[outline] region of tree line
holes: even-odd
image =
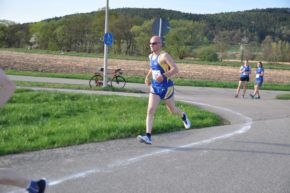
[[[264,9],[259,9],[246,11],[214,14],[193,14],[170,10],[158,9],[123,8],[110,10],[109,15],[109,31],[113,34],[114,40],[114,44],[109,50],[115,54],[130,55],[147,55],[149,48],[148,40],[152,35],[152,25],[154,20],[159,17],[166,18],[169,22],[171,27],[169,33],[164,37],[165,45],[164,49],[180,59],[188,57],[193,57],[211,61],[221,60],[227,56],[230,49],[236,48],[237,57],[241,59],[261,59],[271,61],[290,61],[290,8]],[[106,10],[102,9],[95,12],[69,15],[62,17],[48,19],[40,22],[20,24],[5,24],[5,22],[0,22],[0,47],[5,48],[21,48],[26,47],[32,49],[40,49],[97,53],[103,53],[103,43],[105,12]]]

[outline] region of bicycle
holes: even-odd
[[[126,83],[126,79],[122,76],[122,69],[117,69],[113,71],[113,76],[112,78],[108,77],[108,85],[114,87],[118,88],[122,88],[125,87]],[[103,76],[101,72],[105,71],[104,70],[104,68],[100,68],[100,72],[97,72],[90,78],[89,83],[90,88],[94,87],[95,86],[102,86],[103,84]]]

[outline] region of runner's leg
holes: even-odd
[[[147,112],[146,125],[146,133],[150,133],[151,135],[153,123],[154,117],[155,112],[157,107],[160,102],[161,99],[160,98],[158,95],[150,93],[149,95],[148,104]]]

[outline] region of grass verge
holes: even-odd
[[[276,99],[285,100],[290,100],[290,94],[280,94],[282,95],[278,95],[277,94]]]
[[[25,90],[24,89],[19,89],[14,94],[7,104],[0,110],[0,155],[66,146],[94,142],[123,138],[134,137],[145,131],[145,123],[147,104],[147,99],[143,98],[81,94]],[[177,106],[186,111],[189,117],[192,121],[192,128],[200,128],[223,124],[221,118],[214,114],[187,104],[178,102]],[[165,104],[161,103],[157,110],[154,125],[154,134],[183,130],[183,125],[180,118],[168,113]]]
[[[141,91],[136,89],[129,89],[125,87],[123,88],[119,88],[108,86],[104,88],[105,87],[96,87],[90,88],[90,87],[85,85],[67,84],[53,83],[37,82],[19,81],[15,81],[15,82],[17,86],[30,87],[34,87],[51,88],[70,89],[82,90],[101,91],[108,91],[117,92],[136,93],[145,93]]]
[[[227,88],[236,88],[238,83],[239,82],[229,82],[219,81],[201,80],[197,80],[181,79],[175,78],[174,81],[175,85],[184,86],[205,87]],[[35,72],[23,71],[7,70],[4,72],[10,75],[18,75],[29,76],[42,77],[63,78],[69,78],[76,79],[89,80],[90,76],[92,75],[76,74],[69,74],[53,73]],[[262,88],[262,90],[273,90],[290,91],[290,83],[288,84],[283,84],[265,83]],[[136,83],[144,83],[144,77],[125,77],[127,82]],[[254,85],[251,81],[248,85],[249,88],[253,88],[255,86]],[[26,83],[26,87],[27,85],[31,83]]]

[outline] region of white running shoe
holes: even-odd
[[[187,115],[185,114],[187,113],[183,113],[183,115],[182,120],[185,128],[188,129],[191,127],[191,122],[189,120]]]
[[[152,143],[152,141],[153,140],[149,139],[147,135],[141,136],[143,135],[139,135],[138,134],[137,139],[140,143],[150,144],[151,146]]]

